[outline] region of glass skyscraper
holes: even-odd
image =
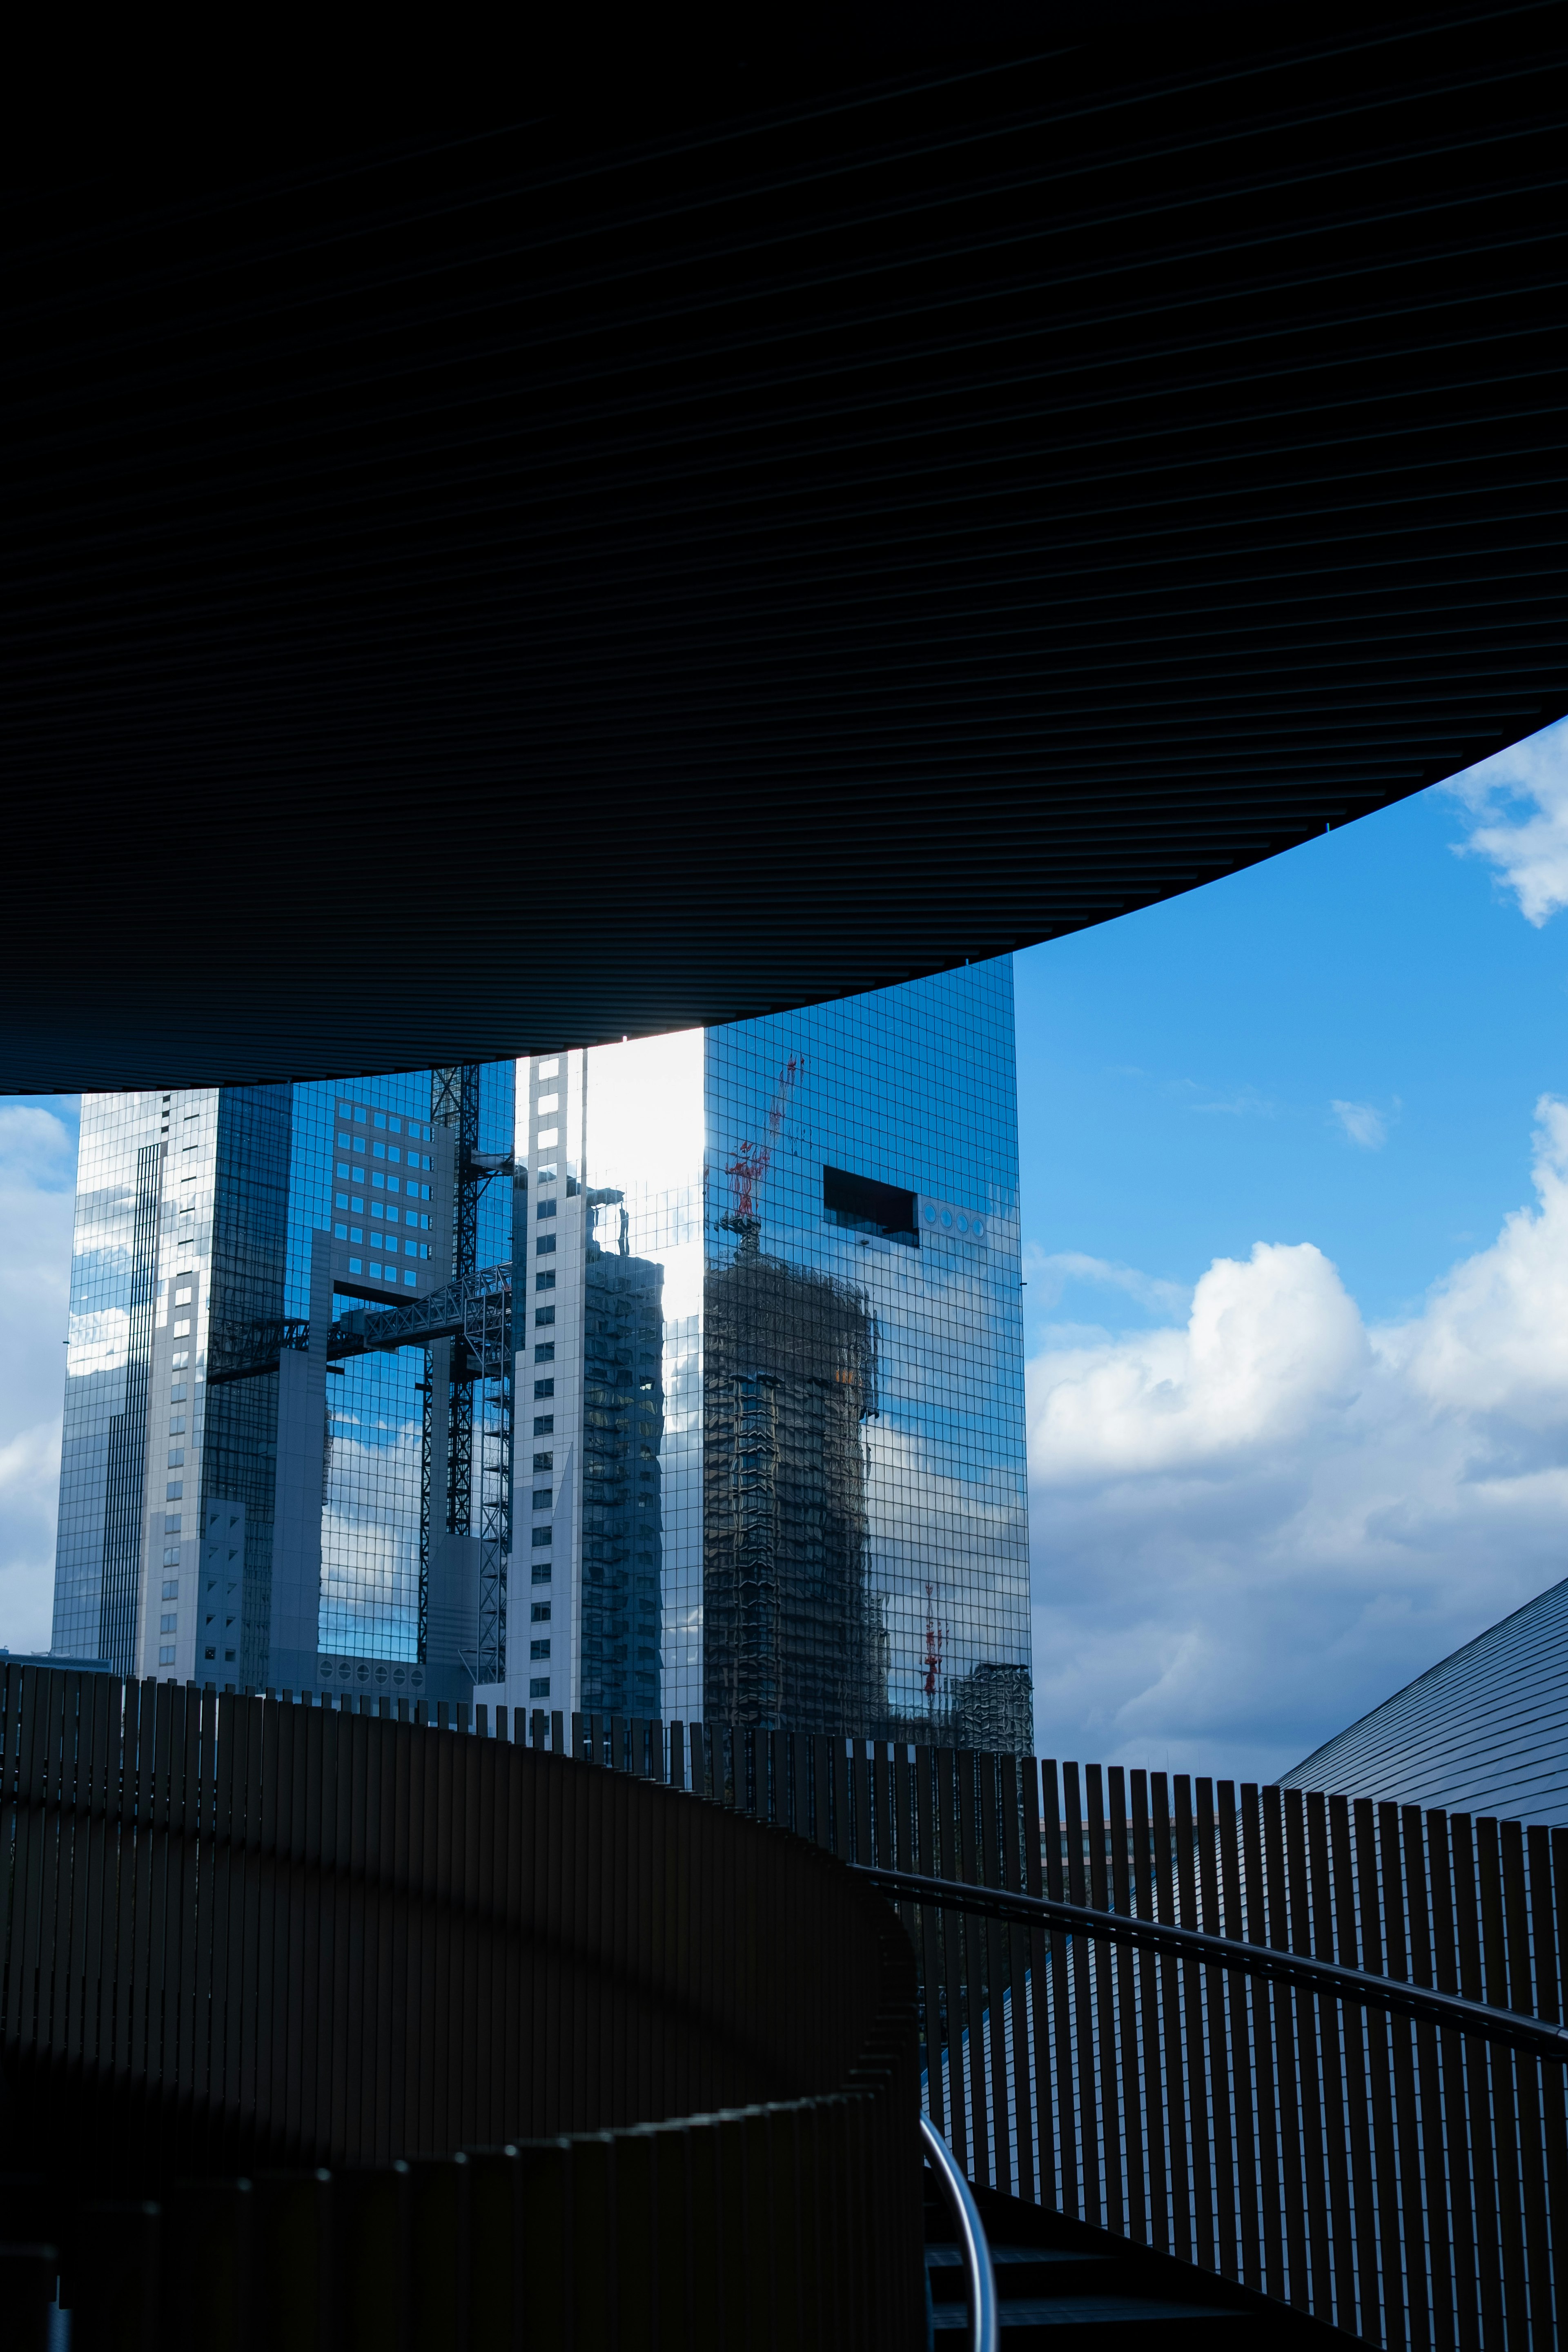
[[[505,1674],[477,1695],[525,1708],[610,1712],[1014,1748],[1032,1746],[1016,1119],[1011,964],[1000,960],[886,992],[732,1026],[555,1055],[520,1065],[517,1141],[520,1214],[515,1299],[517,1477]]]
[[[431,1632],[431,1552],[438,1619],[442,1548],[456,1516],[472,1545],[470,1499],[438,1493],[433,1521],[423,1474],[441,1343],[327,1360],[323,1340],[334,1316],[425,1299],[452,1279],[459,1138],[448,1074],[424,1073],[316,1085],[87,1097],[82,1102],[52,1645],[55,1652],[102,1657],[121,1672],[242,1686],[331,1685],[450,1697],[471,1683],[474,1662],[442,1657],[442,1625]],[[513,1067],[510,1063],[468,1073],[468,1119],[480,1162],[468,1189],[478,1262],[510,1261]],[[476,1490],[482,1483],[495,1401],[478,1384],[478,1438],[462,1459]],[[271,1369],[226,1379],[226,1367],[270,1360]]]
[[[530,1061],[322,1085],[89,1097],[83,1104],[53,1647],[179,1680],[668,1717],[1017,1748],[1032,1744],[1012,968],[1005,960],[798,1013]]]

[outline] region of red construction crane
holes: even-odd
[[[785,1113],[789,1093],[806,1066],[804,1055],[792,1053],[781,1070],[768,1115],[765,1141],[759,1143],[744,1139],[727,1169],[734,1198],[733,1218],[738,1226],[743,1222],[748,1228],[755,1224],[754,1194],[766,1174]]]

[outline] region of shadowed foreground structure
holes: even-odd
[[[1568,319],[1555,253],[1567,68],[1560,6],[1009,5],[898,8],[533,16],[526,72],[443,139],[418,110],[367,103],[358,46],[352,97],[312,135],[192,148],[191,110],[118,159],[55,150],[8,209],[0,582],[10,859],[28,875],[0,938],[10,1089],[238,1084],[463,1063],[754,1016],[986,959],[1153,903],[1396,801],[1549,722],[1566,708],[1561,446]]]
[[[894,1914],[805,1842],[647,1783],[517,1746],[331,1711],[85,1675],[0,1669],[5,1840],[11,1866],[5,1946],[5,2239],[65,2238],[65,2285],[89,2346],[140,2342],[125,2315],[138,2302],[163,2314],[153,2341],[262,2347],[431,2343],[556,2346],[913,2343],[921,2315],[914,1964]]]
[[[918,2343],[919,2102],[985,2202],[986,2224],[1062,2343],[1278,2349],[1356,2340],[1405,2352],[1537,2352],[1567,2340],[1568,1831],[1332,1795],[997,1754],[595,1715],[437,1725],[337,1711],[13,1666],[0,1680],[0,1828],[7,1855],[2,2021],[10,2138],[36,2169],[0,2179],[0,2280],[52,2294],[60,2241],[74,2352],[190,2339],[228,2347],[499,2347]],[[927,2243],[944,2327],[958,2279]]]

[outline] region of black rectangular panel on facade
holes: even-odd
[[[823,1202],[825,1214],[835,1223],[889,1237],[905,1239],[918,1247],[915,1193],[826,1165],[823,1170]]]

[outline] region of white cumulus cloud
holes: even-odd
[[[1563,719],[1453,778],[1445,788],[1461,801],[1474,820],[1467,841],[1458,845],[1460,854],[1476,856],[1489,862],[1514,894],[1523,916],[1538,929],[1568,903],[1568,719]]]
[[[1460,1263],[1407,1321],[1368,1328],[1329,1260],[1310,1243],[1258,1244],[1247,1260],[1217,1259],[1196,1285],[1185,1320],[1121,1335],[1062,1335],[1029,1365],[1037,1741],[1049,1753],[1265,1776],[1279,1770],[1454,1647],[1568,1571],[1568,1105],[1549,1097],[1537,1106],[1536,1204],[1510,1214],[1494,1244]]]

